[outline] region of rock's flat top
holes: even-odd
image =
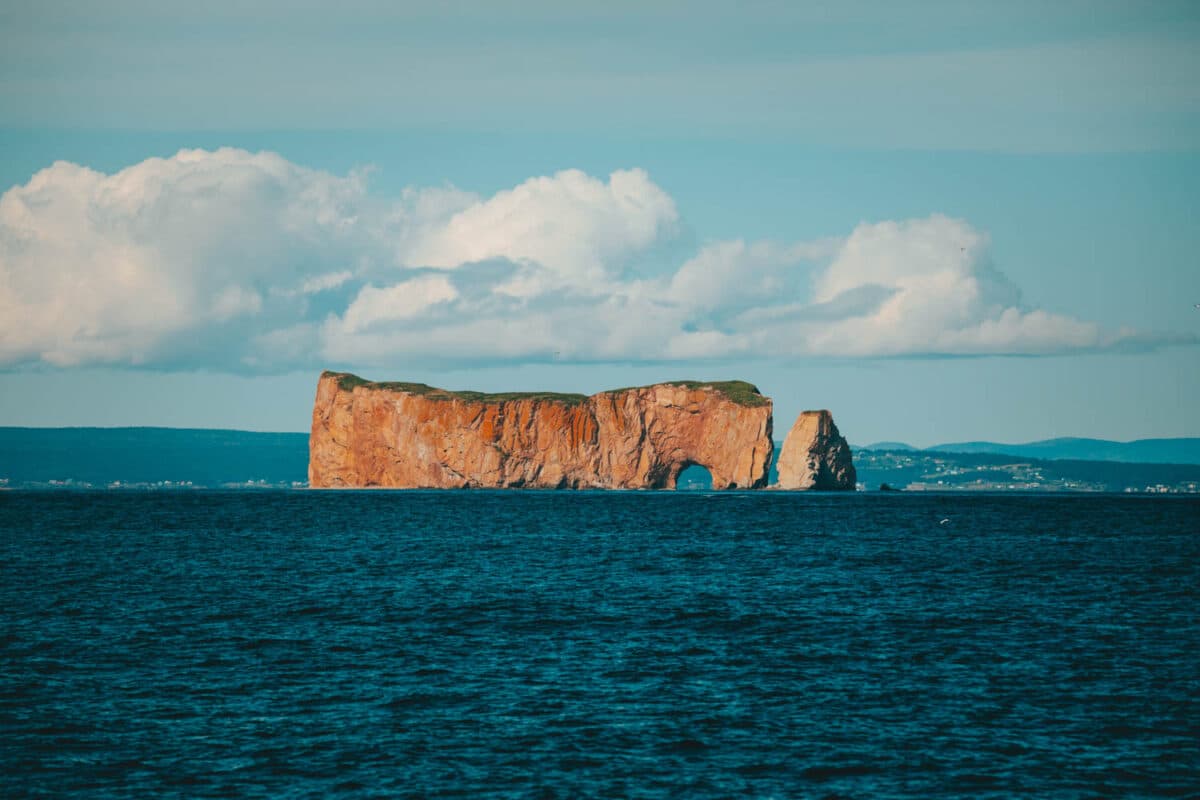
[[[468,402],[494,403],[530,399],[564,403],[570,405],[580,404],[588,400],[589,396],[575,393],[527,392],[487,393],[467,390],[446,390],[421,383],[401,382],[381,382],[369,381],[353,374],[326,371],[321,378],[336,378],[339,388],[348,391],[358,388],[409,393],[424,396],[434,400],[460,400]],[[644,386],[606,390],[590,397],[637,391],[665,386],[712,390],[722,394],[735,403],[753,407],[768,405],[772,402],[760,393],[757,387],[745,381],[725,381],[709,382],[688,380],[662,382]]]
[[[309,480],[312,487],[456,488],[461,487],[674,488],[679,472],[695,463],[708,468],[715,489],[763,487],[773,451],[771,402],[749,383],[680,381],[603,392],[590,396],[540,392],[490,394],[444,390],[417,383],[369,382],[351,374],[326,372],[318,382],[310,444]]]

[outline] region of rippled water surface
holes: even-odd
[[[0,493],[0,780],[3,796],[519,797],[1072,797],[1191,796],[1200,791],[1200,505],[1188,499],[1107,497],[486,492],[400,493]]]

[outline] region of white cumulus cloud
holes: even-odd
[[[920,353],[951,355],[1009,354],[1042,354],[1107,346],[1113,339],[1095,324],[1044,311],[1023,309],[1019,290],[991,265],[987,237],[964,222],[937,214],[925,219],[859,225],[847,238],[829,266],[816,279],[813,300],[827,305],[872,286],[887,292],[877,306],[837,319],[802,326],[805,352],[838,355],[902,355]]]
[[[602,179],[573,169],[533,178],[487,198],[452,187],[412,187],[391,198],[371,192],[366,171],[341,176],[297,165],[273,153],[183,150],[170,158],[152,158],[110,175],[60,161],[0,195],[0,366],[106,364],[267,371],[332,364],[395,368],[418,359],[430,365],[479,361],[662,361],[744,357],[1048,354],[1162,342],[1149,333],[1106,331],[1095,323],[1029,305],[991,261],[987,236],[966,222],[942,216],[861,224],[844,236],[810,242],[710,241],[668,273],[643,269],[648,254],[675,235],[680,218],[674,200],[641,169],[619,170]]]
[[[374,323],[413,319],[437,304],[451,302],[459,297],[459,293],[445,277],[429,276],[413,279],[383,288],[368,285],[363,287],[342,316],[342,322],[347,332],[352,334],[369,329]]]
[[[304,313],[301,305],[283,298],[290,292],[314,291],[313,278],[357,260],[366,244],[358,230],[360,209],[369,204],[362,175],[339,177],[297,166],[274,154],[225,149],[214,151],[185,150],[168,159],[152,158],[111,175],[60,161],[0,196],[0,363],[43,361],[58,365],[93,363],[168,364],[187,359],[227,366],[231,355],[225,340],[235,328],[259,329],[276,323],[289,324]]]
[[[558,286],[591,285],[611,279],[625,256],[649,246],[678,219],[674,201],[640,169],[614,171],[606,183],[577,170],[565,170],[553,176],[531,178],[514,188],[460,209],[442,225],[427,232],[404,256],[410,263],[446,268],[498,258],[537,264],[543,268],[545,281],[524,282],[513,293],[521,296]]]

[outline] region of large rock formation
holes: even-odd
[[[763,487],[773,452],[771,400],[744,382],[679,382],[604,392],[592,396],[539,393],[486,395],[474,392],[450,392],[418,384],[368,382],[350,374],[325,372],[318,383],[310,440],[309,482],[312,487],[462,488],[467,487],[674,488],[680,471],[696,463],[709,469],[714,489]]]
[[[856,486],[856,473],[848,443],[840,434],[830,412],[826,410],[802,412],[791,429],[782,447],[778,463],[778,482],[773,488],[793,490],[854,490]]]

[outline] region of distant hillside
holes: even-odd
[[[895,488],[950,490],[1099,491],[1140,491],[1197,493],[1200,489],[1200,464],[1137,463],[1107,460],[1042,459],[994,453],[968,453],[927,450],[863,450],[854,454],[859,482],[869,489],[876,489],[885,483]]]
[[[966,442],[942,444],[927,448],[923,452],[983,453],[1053,460],[1113,461],[1130,463],[1185,464],[1200,464],[1200,438],[1147,439],[1124,442],[1084,438],[1059,438],[1021,444],[1002,444],[990,442]],[[893,447],[877,447],[876,449],[902,449]]]
[[[8,479],[8,486],[66,480],[102,486],[117,481],[124,483],[190,482],[209,487],[252,481],[282,486],[307,479],[308,433],[263,433],[227,430],[153,428],[32,428],[0,427],[0,479]]]

